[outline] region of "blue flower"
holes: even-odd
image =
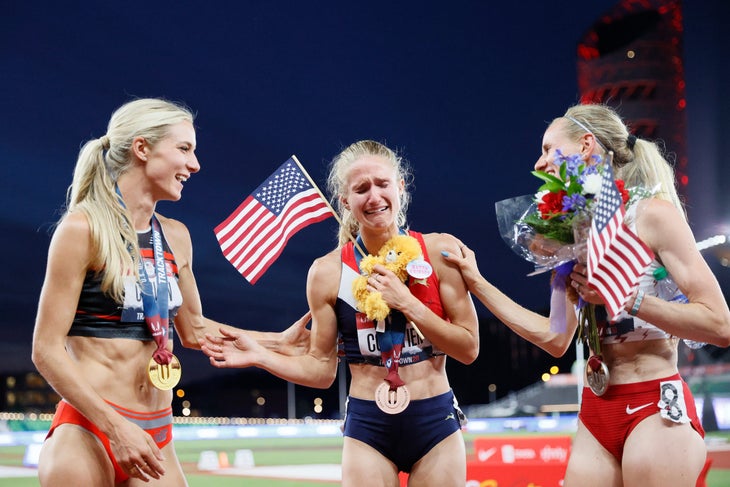
[[[600,176],[601,172],[599,169],[599,166],[601,161],[601,157],[595,155],[591,157],[596,161],[596,164],[590,165],[586,165],[582,170],[579,176],[578,180],[580,185],[583,186],[589,178],[591,176],[596,175]]]
[[[563,207],[563,211],[568,212],[576,212],[581,210],[586,207],[586,199],[583,195],[579,194],[573,194],[564,196],[562,202]]]
[[[566,176],[571,177],[575,177],[581,175],[584,163],[579,154],[574,154],[570,156],[565,156],[557,150],[558,155],[565,164],[566,168]]]

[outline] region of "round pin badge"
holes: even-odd
[[[426,279],[432,275],[433,271],[432,266],[426,261],[422,259],[417,259],[409,262],[406,266],[406,270],[409,275],[415,279]]]

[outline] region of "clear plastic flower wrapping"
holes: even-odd
[[[584,258],[586,246],[585,239],[576,240],[581,243],[568,244],[549,239],[539,234],[529,225],[523,221],[526,216],[538,210],[534,195],[523,195],[495,202],[495,210],[500,234],[508,246],[520,257],[534,264],[536,270],[529,275],[535,275],[551,270],[564,263]]]

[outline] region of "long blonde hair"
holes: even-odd
[[[190,110],[183,106],[163,99],[136,99],[121,106],[111,115],[106,134],[99,138],[86,142],[80,150],[74,171],[73,180],[67,191],[66,214],[78,211],[85,213],[89,223],[92,243],[92,255],[91,268],[102,275],[101,289],[119,303],[124,301],[124,276],[132,275],[138,276],[139,249],[135,230],[131,222],[131,217],[116,192],[116,183],[119,177],[132,166],[131,146],[133,139],[140,136],[153,145],[168,135],[169,127],[183,121],[193,122],[194,117]]]
[[[410,167],[397,153],[383,144],[370,140],[362,140],[353,143],[341,151],[331,162],[327,185],[332,204],[340,215],[341,223],[338,235],[338,246],[342,246],[352,237],[356,236],[359,232],[359,223],[349,210],[345,206],[342,200],[347,194],[347,176],[351,164],[361,157],[369,155],[382,157],[389,162],[396,173],[396,178],[405,181],[405,187],[400,196],[400,207],[396,217],[396,222],[399,228],[404,228],[406,224],[406,215],[408,206],[410,202],[410,195],[408,188],[412,178]]]
[[[668,201],[675,205],[686,219],[686,215],[677,191],[674,170],[663,154],[662,150],[655,142],[638,138],[630,140],[630,133],[625,123],[612,107],[600,104],[573,105],[566,112],[564,116],[557,119],[568,121],[563,126],[567,134],[575,140],[579,140],[585,133],[585,128],[589,129],[603,146],[614,153],[615,178],[624,180],[626,187],[641,186],[647,189],[659,188],[654,197]]]

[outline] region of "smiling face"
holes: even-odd
[[[190,121],[182,121],[169,127],[168,135],[154,145],[147,145],[144,152],[146,156],[145,172],[151,184],[155,200],[170,200],[175,201],[180,200],[183,186],[192,173],[200,171],[200,165],[195,154],[196,142],[195,129]]]
[[[400,196],[404,186],[404,181],[397,179],[397,173],[389,161],[382,156],[372,155],[363,155],[354,160],[348,171],[345,196],[343,194],[343,202],[360,224],[361,231],[373,230],[377,231],[392,230],[398,231],[396,220],[400,205]]]
[[[556,162],[556,150],[560,150],[564,156],[580,153],[584,150],[584,145],[579,141],[573,140],[569,135],[565,129],[565,125],[571,121],[563,118],[557,120],[550,125],[544,134],[542,144],[542,152],[540,157],[534,165],[534,169],[538,171],[542,171],[559,177],[559,166]]]

